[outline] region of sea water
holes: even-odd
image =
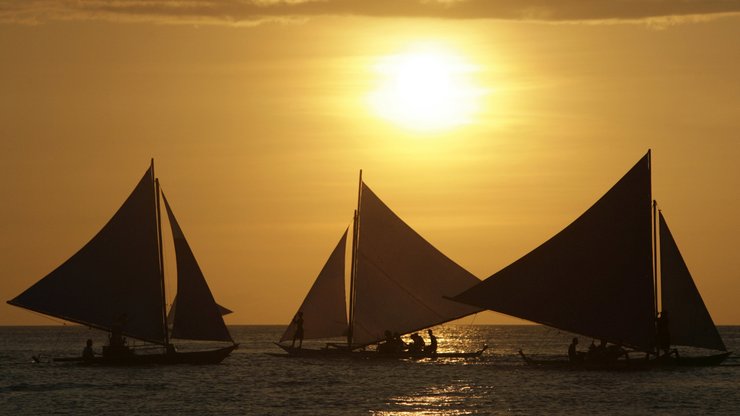
[[[231,326],[230,331],[241,347],[219,365],[154,366],[133,368],[90,367],[67,363],[51,363],[49,357],[80,355],[87,338],[93,338],[97,349],[104,343],[105,333],[76,326],[40,327],[0,327],[0,415],[85,414],[93,415],[142,414],[199,415],[509,415],[565,414],[656,415],[740,415],[740,363],[735,355],[719,367],[659,369],[624,372],[534,368],[524,365],[517,350],[544,357],[565,356],[571,335],[539,326],[448,325],[436,328],[440,351],[474,351],[486,344],[490,347],[480,359],[373,360],[288,358],[270,355],[283,352],[271,343],[279,338],[285,328],[278,326]],[[740,351],[740,327],[725,327],[719,329],[729,350]],[[591,340],[581,337],[580,348],[585,351]],[[180,348],[206,347],[201,344],[181,344]],[[40,364],[31,359],[32,355],[40,356]]]

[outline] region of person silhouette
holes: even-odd
[[[568,352],[568,356],[570,361],[573,362],[577,362],[583,360],[584,356],[584,353],[577,351],[578,337],[573,337],[572,340],[571,344],[569,345]]]
[[[414,353],[419,353],[424,351],[424,348],[425,344],[423,338],[417,333],[415,333],[410,336],[412,342],[409,346],[408,351]]]
[[[398,332],[394,332],[392,336],[393,340],[393,352],[401,352],[408,349],[406,344],[401,337]]]
[[[429,354],[435,354],[437,349],[437,338],[433,333],[431,329],[428,329],[428,333],[430,340],[430,342],[428,346],[426,346],[424,351]]]
[[[393,352],[394,344],[394,340],[392,334],[390,330],[385,330],[384,333],[385,339],[378,344],[377,351],[381,353],[389,353]]]
[[[293,338],[291,348],[295,348],[295,343],[297,339],[299,343],[298,349],[302,349],[302,343],[304,335],[304,330],[303,326],[304,322],[303,315],[303,311],[298,311],[292,322],[296,327]]]
[[[86,343],[86,347],[83,349],[82,356],[83,361],[84,361],[88,362],[93,360],[94,358],[93,343],[92,339],[88,339]]]

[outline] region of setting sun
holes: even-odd
[[[378,88],[368,96],[370,106],[377,115],[407,129],[419,131],[435,131],[447,129],[470,123],[480,107],[480,99],[484,94],[484,89],[474,84],[472,75],[478,68],[459,55],[444,50],[427,48],[382,57],[373,68],[378,76]]]

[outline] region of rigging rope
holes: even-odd
[[[38,316],[46,319],[58,324],[61,324],[61,326],[66,326],[68,325],[66,321],[62,320],[42,314],[38,312],[28,309],[32,313]],[[45,358],[43,354],[44,353],[40,352],[31,357],[35,363],[49,363],[52,361],[50,356]],[[54,351],[59,342],[59,339],[62,335],[61,331],[59,331],[55,340],[52,346],[52,351]],[[46,361],[41,359],[46,358]]]

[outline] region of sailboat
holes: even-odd
[[[110,332],[110,344],[103,347],[102,353],[88,356],[85,363],[118,365],[165,364],[191,363],[196,364],[219,363],[238,347],[232,338],[192,251],[154,174],[154,161],[128,198],[103,228],[75,254],[53,271],[8,303],[12,305],[100,330]],[[173,238],[177,267],[177,308],[172,314],[172,331],[168,331],[166,306],[160,194],[164,202]],[[229,346],[203,351],[177,351],[171,341],[174,338],[181,339],[228,342]],[[128,345],[124,336],[155,345],[139,350]],[[55,358],[55,361],[83,361],[81,357]]]
[[[375,356],[394,357],[423,356],[424,352],[414,353],[381,354],[365,347],[386,340],[386,331],[402,335],[411,333],[479,312],[481,308],[464,305],[444,299],[443,295],[452,295],[475,285],[480,280],[448,258],[424,239],[388,208],[363,181],[360,173],[357,209],[354,216],[351,249],[350,282],[349,297],[345,292],[345,254],[349,229],[345,231],[298,309],[302,317],[303,339],[346,338],[346,342],[327,343],[325,348],[315,349],[296,347],[293,341],[298,324],[295,320],[289,325],[277,344],[291,355],[306,356]],[[439,352],[432,354],[437,357],[453,356],[457,357],[480,356],[486,346],[481,350],[470,352]]]
[[[613,366],[674,365],[715,365],[721,363],[729,354],[697,289],[664,217],[651,195],[651,154],[649,150],[602,198],[572,223],[553,237],[526,255],[478,284],[451,298],[464,304],[492,310],[558,329],[608,342],[642,354],[642,360],[620,358],[609,363],[593,362],[594,367]],[[658,326],[659,306],[662,310],[660,316],[669,317],[665,323],[670,344],[720,351],[707,356],[685,357],[674,351],[661,352]],[[528,363],[536,362],[520,352]],[[590,365],[586,359],[577,365]]]

